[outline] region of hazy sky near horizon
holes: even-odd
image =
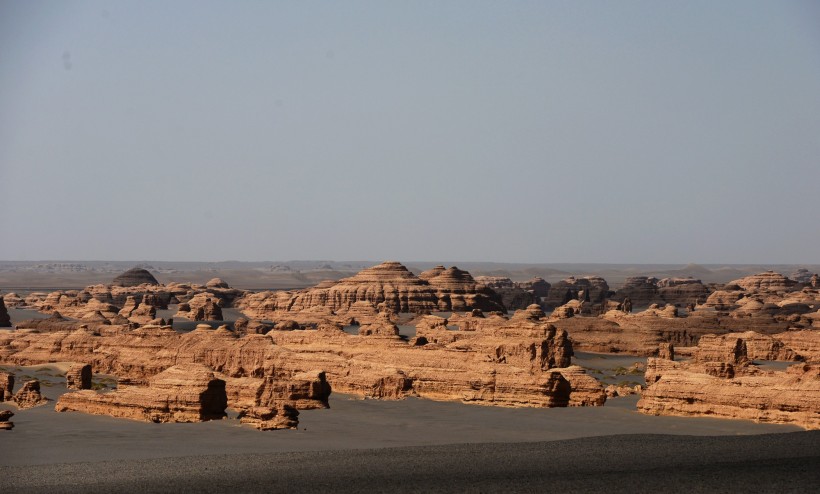
[[[527,262],[820,263],[820,3],[809,1],[478,2],[474,1],[185,2],[4,1],[0,10],[0,259],[192,260],[403,259]]]

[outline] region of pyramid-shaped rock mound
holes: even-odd
[[[142,268],[133,268],[114,278],[112,284],[116,286],[130,287],[137,286],[144,284],[158,285],[160,284],[150,272]]]
[[[295,312],[324,306],[332,311],[348,310],[358,302],[366,302],[375,307],[381,306],[393,312],[425,313],[433,311],[470,310],[474,308],[487,311],[503,310],[503,306],[495,293],[476,282],[470,274],[455,267],[448,269],[442,267],[424,273],[422,277],[417,277],[399,262],[389,261],[364,269],[353,276],[333,282],[323,282],[314,287],[299,291],[270,293],[248,298],[242,302],[241,308],[246,314],[263,319],[278,311]]]

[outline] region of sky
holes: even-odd
[[[812,1],[414,1],[410,2],[18,1],[0,1],[0,260],[189,260],[396,259],[522,262],[680,263],[820,263],[820,4]]]

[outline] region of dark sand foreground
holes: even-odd
[[[540,409],[511,409],[412,399],[397,401],[362,400],[333,393],[329,410],[302,411],[299,430],[259,432],[232,419],[196,424],[155,424],[76,413],[55,413],[53,403],[23,411],[3,402],[0,407],[14,411],[15,430],[0,432],[0,493],[38,491],[61,492],[169,492],[386,491],[488,491],[693,490],[753,490],[804,491],[820,479],[820,432],[800,432],[798,427],[722,419],[643,416],[635,411],[636,396],[612,399],[603,407]],[[4,366],[21,380],[34,376],[42,380],[44,394],[53,400],[65,392],[59,364],[24,368]],[[581,362],[594,369],[628,365],[637,357],[582,354]]]
[[[180,457],[171,459],[119,460],[96,463],[76,463],[0,469],[0,487],[18,492],[456,492],[811,492],[820,483],[820,431],[815,432],[734,437],[658,436],[646,435],[611,436],[549,442],[453,445],[380,449]]]

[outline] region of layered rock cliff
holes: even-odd
[[[59,412],[73,411],[153,422],[195,422],[224,418],[227,405],[225,381],[217,378],[211,370],[200,364],[182,364],[173,366],[149,379],[147,386],[121,386],[115,391],[107,393],[98,393],[90,390],[67,393],[60,396],[55,408]]]
[[[331,311],[346,311],[357,302],[366,301],[374,306],[395,312],[428,313],[434,311],[469,310],[475,308],[485,310],[504,310],[500,302],[491,290],[479,284],[466,272],[454,267],[447,269],[442,266],[424,273],[422,277],[417,277],[398,262],[386,262],[361,271],[354,276],[334,282],[325,282],[306,290],[287,292],[265,292],[247,295],[237,302],[236,306],[251,318],[271,320],[281,316],[276,314],[286,312],[293,313],[316,307],[324,307]]]

